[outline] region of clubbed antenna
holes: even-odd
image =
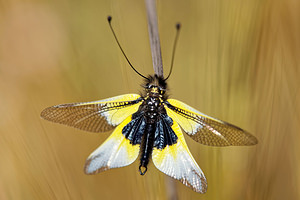
[[[164,79],[165,81],[170,77],[173,67],[174,60],[176,47],[178,39],[181,26],[180,22],[179,24],[178,22],[176,25],[176,34],[173,47],[172,57],[170,71],[167,77],[167,78]]]
[[[148,80],[149,80],[149,79],[137,71],[133,66],[126,55],[119,42],[115,33],[111,24],[112,17],[110,16],[108,16],[107,19],[109,23],[109,25],[116,41],[120,49],[128,63],[135,72],[142,77]]]

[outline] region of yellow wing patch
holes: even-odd
[[[192,119],[195,118],[199,115],[209,119],[217,121],[217,122],[222,123],[222,121],[211,117],[206,115],[202,113],[182,102],[178,100],[172,99],[168,99],[168,101],[171,105],[176,107],[182,110],[183,114],[181,115],[170,109],[167,109],[168,113],[169,116],[173,119],[178,122],[181,127],[182,128],[183,128],[185,132],[193,135],[194,134],[198,131],[199,128],[202,128],[202,125]]]
[[[85,174],[93,174],[101,172],[112,168],[116,168],[125,166],[129,165],[135,161],[139,154],[140,145],[132,145],[128,139],[122,134],[122,130],[126,124],[128,124],[131,120],[131,116],[129,116],[119,125],[118,125],[114,131],[106,141],[89,156],[86,162],[85,169]]]
[[[195,161],[190,152],[188,148],[179,125],[174,120],[173,123],[172,128],[178,138],[177,143],[170,146],[168,145],[163,149],[159,149],[155,148],[153,149],[152,158],[154,165],[161,171],[171,177],[176,179],[180,181],[185,185],[189,187],[196,192],[205,193],[207,189],[207,184],[206,179],[202,171]]]
[[[51,107],[47,108],[41,112],[41,117],[50,121],[71,126],[83,130],[94,132],[102,132],[107,131],[112,129],[123,121],[124,119],[137,111],[141,101],[138,101],[140,95],[134,94],[126,94],[98,101],[87,102],[83,103],[78,103],[64,104]]]
[[[257,144],[257,139],[253,136],[247,132],[233,125],[214,118],[208,116],[200,112],[184,103],[174,99],[169,99],[166,107],[167,113],[172,119],[176,121],[185,132],[196,141],[203,144],[215,146],[241,145],[252,145]]]

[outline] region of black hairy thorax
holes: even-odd
[[[163,78],[158,76],[156,74],[153,76],[148,76],[148,78],[143,86],[145,89],[145,93],[147,93],[143,95],[144,101],[142,105],[140,107],[141,110],[145,111],[145,116],[147,123],[155,123],[157,120],[158,114],[166,113],[163,103],[167,98],[166,95],[167,86],[166,82]]]
[[[129,138],[131,144],[134,145],[141,144],[140,153],[140,163],[139,170],[141,175],[145,174],[147,170],[147,166],[152,153],[154,147],[158,149],[164,149],[167,145],[171,145],[177,143],[177,137],[171,127],[173,125],[173,121],[167,114],[164,104],[167,99],[166,91],[167,87],[166,81],[161,77],[155,76],[149,76],[143,86],[145,89],[145,93],[141,97],[142,104],[140,106],[137,112],[132,115],[132,120],[123,128],[122,133],[128,140]]]

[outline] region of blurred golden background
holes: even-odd
[[[89,133],[42,120],[39,115],[43,108],[56,104],[96,100],[128,93],[136,93],[140,91],[141,78],[131,70],[117,46],[106,20],[107,15],[113,15],[113,25],[123,47],[131,61],[142,74],[153,74],[144,1],[134,0],[89,0],[85,1],[59,0],[7,0],[0,3],[0,158],[0,199],[168,199],[167,188],[170,181],[150,163],[149,173],[141,177],[138,172],[138,162],[124,168],[115,169],[92,176],[85,175],[83,171],[84,162],[88,155],[104,141],[110,133],[97,134]],[[208,190],[206,194],[198,194],[176,181],[175,187],[178,199],[223,199],[227,200],[256,199],[300,199],[300,178],[299,139],[300,129],[300,67],[299,63],[300,43],[300,0],[227,0],[201,1],[195,0],[165,0],[157,1],[159,25],[165,74],[169,71],[176,22],[182,22],[182,29],[177,48],[173,73],[169,81],[171,97],[187,103],[202,112],[232,123],[246,129],[258,138],[260,144],[249,147],[210,147],[199,144],[186,137],[187,142],[195,159],[204,172],[208,181]]]

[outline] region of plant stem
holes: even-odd
[[[152,59],[154,71],[158,76],[162,76],[163,78],[163,68],[160,43],[158,28],[157,18],[156,5],[155,0],[145,0],[146,8],[147,11],[148,25],[149,36],[151,49]]]

